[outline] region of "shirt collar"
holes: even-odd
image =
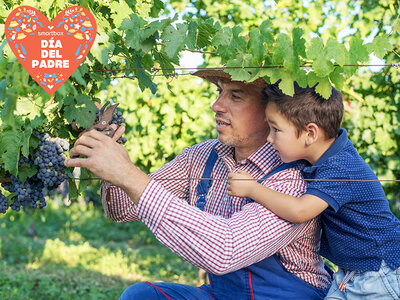
[[[329,158],[334,156],[340,152],[344,148],[348,141],[347,132],[344,128],[341,128],[339,132],[338,136],[334,142],[332,144],[315,163],[311,166],[306,167],[302,170],[306,172],[311,172],[325,163]],[[305,165],[305,161],[299,161],[299,167],[303,167]]]
[[[246,163],[252,163],[256,165],[264,174],[268,174],[270,172],[282,163],[280,158],[276,151],[269,142],[267,142],[253,153],[246,159]],[[214,148],[220,158],[229,157],[233,160],[234,154],[234,147],[233,147],[220,143]]]

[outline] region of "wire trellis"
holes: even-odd
[[[304,181],[335,182],[395,182],[400,183],[400,179],[373,179],[369,180],[365,179],[347,179],[343,178],[333,179],[316,179],[294,178],[278,178],[274,179],[268,178],[266,179],[231,179],[229,180],[242,181],[260,181],[258,180],[275,182],[280,181]],[[152,180],[159,181],[204,181],[202,180],[211,181],[228,181],[228,178],[198,178],[151,178]],[[101,178],[97,178],[69,178],[72,180],[78,180],[76,181],[85,180],[102,180]]]
[[[277,66],[254,66],[232,67],[225,66],[219,67],[187,67],[165,68],[158,68],[154,67],[150,68],[136,68],[116,69],[112,69],[90,70],[89,72],[99,73],[112,72],[125,72],[140,71],[155,72],[152,75],[152,79],[157,76],[171,77],[187,75],[192,75],[192,73],[178,73],[175,71],[197,71],[206,70],[219,71],[229,69],[258,69],[283,68],[283,66],[275,65]],[[341,65],[333,65],[336,67],[392,67],[397,69],[400,68],[400,63],[394,63],[390,64],[350,64],[339,66]],[[109,79],[125,78],[130,79],[135,79],[139,77],[133,74],[128,75],[114,76]],[[299,68],[307,69],[311,69],[313,67],[310,65],[304,65]],[[170,73],[159,74],[160,70],[161,71],[173,71]]]

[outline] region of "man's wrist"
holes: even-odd
[[[135,205],[138,205],[140,198],[151,179],[149,176],[139,169],[133,164],[129,168],[128,175],[123,181],[120,186],[128,195]]]

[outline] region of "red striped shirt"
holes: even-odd
[[[225,274],[248,266],[277,253],[285,268],[313,286],[325,289],[329,284],[329,277],[324,267],[324,262],[318,253],[320,237],[320,224],[317,218],[302,224],[293,224],[282,219],[258,203],[249,203],[243,198],[227,196],[226,180],[215,180],[209,190],[204,212],[195,207],[198,180],[156,180],[163,179],[201,178],[206,162],[217,140],[210,140],[188,148],[173,160],[151,175],[152,179],[142,194],[139,204],[136,208],[122,189],[102,183],[102,201],[107,216],[117,222],[141,220],[155,235],[160,241],[188,262],[215,274]],[[234,148],[221,144],[216,147],[218,157],[211,176],[217,179],[226,179],[229,172],[234,172],[240,169],[248,172],[255,178],[259,179],[282,163],[279,157],[268,142],[257,151],[248,157],[245,161],[237,163],[233,157]],[[298,197],[305,193],[305,183],[301,181],[267,181],[263,184],[277,191]],[[269,179],[301,178],[300,170],[293,168],[273,174]]]

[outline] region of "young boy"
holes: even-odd
[[[346,130],[340,129],[343,113],[342,94],[334,88],[328,101],[316,93],[314,88],[300,88],[295,82],[295,93],[293,97],[283,94],[276,84],[265,89],[268,100],[266,115],[270,129],[268,140],[285,163],[296,161],[305,179],[309,179],[306,193],[299,198],[277,192],[258,183],[248,174],[242,171],[229,174],[228,194],[231,196],[248,197],[260,203],[282,218],[295,223],[305,222],[321,214],[322,232],[320,254],[331,261],[339,267],[339,271],[335,273],[333,283],[326,299],[400,299],[400,222],[391,212],[383,189],[372,170],[359,155],[347,137]]]

